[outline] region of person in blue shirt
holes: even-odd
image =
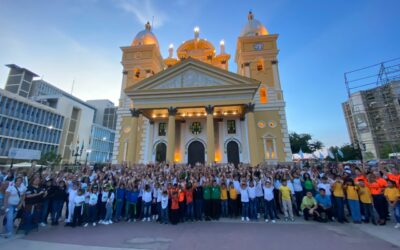
[[[139,190],[137,186],[132,183],[129,183],[127,187],[127,189],[125,193],[126,201],[125,217],[128,222],[136,221],[137,211],[137,203],[139,195]]]
[[[319,194],[316,195],[315,200],[317,201],[318,207],[317,212],[321,215],[325,214],[325,217],[323,217],[323,221],[326,222],[329,220],[332,221],[332,204],[330,196],[327,196],[324,188],[320,188],[319,190]]]
[[[119,222],[121,218],[122,210],[125,200],[125,192],[126,194],[125,185],[122,181],[118,186],[116,190],[116,195],[115,212],[115,216],[114,220],[115,222]]]

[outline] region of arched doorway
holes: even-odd
[[[238,165],[240,161],[239,152],[239,148],[238,143],[234,141],[229,141],[227,145],[227,153],[228,163],[232,163],[236,165]]]
[[[166,144],[164,143],[159,143],[156,147],[156,156],[155,158],[156,162],[165,162],[166,160]]]
[[[200,163],[204,163],[205,161],[205,149],[203,144],[199,141],[194,141],[189,145],[188,150],[188,164],[194,165],[198,162]]]

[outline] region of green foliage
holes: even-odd
[[[62,159],[61,155],[59,154],[58,154],[52,150],[44,154],[42,154],[40,161],[39,159],[39,164],[43,165],[47,165],[52,166],[59,165]]]
[[[317,140],[313,141],[312,140],[312,136],[306,133],[300,134],[295,133],[297,132],[293,132],[289,134],[290,141],[292,153],[297,153],[301,150],[305,153],[312,153],[318,150],[323,148],[323,143]]]
[[[335,159],[331,159],[328,155],[326,158],[326,160],[331,161],[336,161],[336,157],[337,157],[337,160],[342,161],[357,160],[361,160],[361,152],[359,149],[355,149],[352,145],[348,144],[346,144],[340,147],[334,146],[330,147],[329,150],[334,154],[335,158]],[[339,148],[342,151],[343,155],[343,157],[341,157],[338,153]]]

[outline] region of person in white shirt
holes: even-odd
[[[79,189],[77,192],[77,194],[74,198],[73,202],[74,206],[73,214],[72,227],[81,226],[83,221],[83,208],[85,200],[85,197],[83,189]]]
[[[168,193],[165,189],[162,193],[161,200],[161,218],[160,223],[167,224],[168,224],[168,204],[169,200]]]
[[[257,219],[261,218],[260,217],[260,215],[263,211],[264,204],[263,199],[263,195],[262,180],[258,178],[256,178],[255,182],[256,192],[257,210]]]
[[[19,209],[22,209],[22,204],[26,190],[25,186],[23,186],[22,181],[23,181],[22,177],[17,177],[14,183],[10,183],[8,187],[5,192],[4,205],[5,210],[6,214],[7,222],[5,229],[6,233],[2,235],[5,237],[8,237],[13,235],[14,227],[13,229],[14,224],[14,220],[15,214]]]
[[[331,185],[328,181],[328,179],[325,175],[321,178],[321,181],[322,182],[318,183],[317,187],[318,191],[320,189],[324,189],[325,191],[325,195],[330,197],[332,192],[331,191]]]
[[[143,208],[143,221],[151,221],[150,214],[151,216],[151,208],[152,196],[152,192],[150,186],[150,185],[146,184],[142,194],[142,201],[144,205]]]
[[[111,219],[112,219],[113,207],[113,202],[115,197],[113,192],[110,191],[110,188],[107,184],[104,189],[105,189],[106,197],[105,203],[106,213],[103,223],[103,224],[108,225],[113,223]],[[103,196],[102,199],[103,201]]]
[[[69,190],[68,193],[69,198],[68,199],[68,216],[66,220],[66,224],[67,226],[71,225],[73,217],[75,205],[74,206],[74,201],[77,194],[78,187],[78,183],[73,181],[72,186]]]
[[[249,198],[249,218],[252,220],[257,220],[257,211],[256,194],[256,188],[254,184],[254,181],[250,181],[249,184],[248,190]]]
[[[269,222],[268,217],[268,215],[272,223],[275,223],[276,215],[274,196],[274,188],[272,185],[271,181],[266,181],[264,187],[263,185],[264,199],[264,218],[265,222]]]
[[[88,221],[90,224],[91,222],[93,226],[96,226],[97,216],[97,212],[98,194],[98,190],[97,186],[93,186],[91,191],[89,194],[89,207],[88,212],[89,216]]]
[[[294,195],[296,202],[296,215],[298,215],[299,216],[301,212],[301,206],[302,200],[304,196],[303,188],[301,179],[298,173],[293,173],[292,182],[293,183]]]
[[[250,221],[249,216],[249,195],[248,188],[246,183],[242,183],[241,185],[240,192],[240,196],[242,207],[242,221]]]

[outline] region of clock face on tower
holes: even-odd
[[[258,51],[262,50],[264,46],[263,43],[255,43],[253,46],[254,49]]]

